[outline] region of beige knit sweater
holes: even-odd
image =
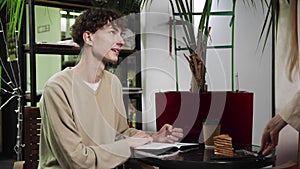
[[[40,107],[42,122],[40,145],[40,159],[39,168],[49,168],[54,169],[58,168],[69,169],[101,169],[112,168],[126,161],[131,156],[130,148],[124,140],[115,140],[117,135],[130,136],[138,131],[127,126],[126,114],[123,102],[122,89],[121,83],[116,76],[106,71],[104,73],[100,85],[96,91],[93,90],[74,74],[72,68],[68,68],[56,74],[48,80],[40,102]]]

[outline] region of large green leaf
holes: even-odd
[[[139,3],[141,9],[142,9],[148,5],[150,6],[152,4],[153,0],[140,0]]]
[[[8,25],[8,29],[7,31],[8,35],[12,35],[12,37],[15,33],[15,31],[18,31],[18,36],[19,36],[21,28],[21,23],[23,14],[24,6],[24,0],[2,0],[0,3],[0,10],[6,10],[6,14],[7,19],[6,22]]]
[[[8,0],[2,0],[4,1],[0,2],[1,6],[0,4],[0,11],[4,8],[6,3],[7,3]]]
[[[253,0],[243,0],[244,4],[248,4],[251,8],[251,6],[256,8],[257,6],[256,2],[257,3],[260,3],[264,12],[266,12],[264,22],[262,27],[261,32],[259,36],[259,45],[263,40],[263,52],[265,48],[272,29],[272,27],[273,23],[276,27],[275,34],[277,31],[278,22],[277,20],[279,12],[279,0],[259,0],[261,1]],[[265,6],[267,6],[267,11],[265,11]]]

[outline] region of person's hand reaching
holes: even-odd
[[[279,133],[283,127],[287,125],[287,124],[278,114],[275,116],[269,121],[264,130],[261,141],[261,147],[259,152],[266,156],[267,155],[269,155],[274,149],[277,145],[278,143]]]

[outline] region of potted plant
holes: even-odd
[[[196,141],[200,135],[202,125],[202,121],[206,118],[216,118],[222,121],[222,126],[226,129],[221,132],[232,134],[239,142],[246,143],[251,143],[252,139],[253,99],[253,93],[247,92],[228,92],[224,91],[218,92],[205,92],[205,60],[207,44],[207,40],[209,35],[209,20],[212,0],[206,0],[203,12],[198,29],[197,35],[195,35],[194,30],[191,26],[193,13],[191,5],[193,1],[183,0],[170,1],[171,5],[176,14],[180,17],[179,21],[182,23],[190,23],[188,24],[181,24],[185,34],[184,40],[187,46],[190,56],[185,56],[189,62],[195,81],[191,81],[198,87],[190,92],[178,91],[174,92],[160,92],[155,94],[156,112],[156,122],[157,128],[161,127],[162,122],[167,123],[182,127],[187,132],[185,138],[191,141]],[[268,11],[264,25],[260,38],[261,40],[264,33],[269,34],[270,29],[273,20],[270,20],[270,16],[274,16],[271,12],[274,6],[275,1],[271,1],[271,4],[268,4]],[[231,126],[235,120],[243,123],[240,128],[236,126]],[[251,5],[255,5],[255,1],[243,1]],[[239,138],[240,135],[247,136],[247,139]],[[232,0],[234,7],[236,2],[237,1]],[[234,19],[234,14],[231,21],[232,23]],[[236,129],[240,129],[232,131],[229,129]]]
[[[193,16],[192,1],[185,0],[181,0],[175,1],[175,6],[173,0],[169,0],[172,8],[173,13],[179,15],[185,35],[183,39],[185,42],[189,52],[189,56],[184,55],[188,62],[192,73],[193,74],[191,84],[191,92],[203,92],[207,90],[205,77],[206,71],[205,65],[206,55],[207,42],[210,30],[209,25],[209,21],[212,3],[212,0],[206,0],[198,27],[197,37],[195,35],[193,25]],[[175,18],[173,17],[175,21],[176,22]]]
[[[205,69],[206,61],[206,57],[207,41],[210,34],[210,27],[209,23],[211,11],[212,0],[206,0],[202,12],[201,18],[198,27],[198,31],[194,33],[193,22],[193,0],[169,0],[172,8],[173,13],[180,18],[178,22],[182,23],[182,28],[185,35],[184,40],[189,52],[189,56],[183,55],[189,63],[192,74],[193,74],[191,84],[191,92],[202,92],[207,90],[205,77],[206,73],[206,67]],[[277,23],[276,16],[279,10],[278,7],[278,0],[270,0],[269,5],[267,1],[243,0],[244,4],[255,7],[259,2],[263,7],[264,3],[268,5],[265,21],[258,41],[262,41],[265,35],[264,46],[265,46],[273,23]],[[232,0],[233,7],[233,11],[235,10],[236,0]],[[144,3],[149,3],[151,4],[153,0],[143,0]],[[234,21],[234,13],[231,20],[230,26]],[[233,72],[232,71],[232,82],[234,85]],[[178,92],[178,84],[176,81],[176,88]],[[177,20],[173,17],[173,22]],[[232,84],[232,90],[234,90],[234,86]],[[175,68],[177,72],[177,64]],[[175,60],[177,59],[177,56],[175,56]],[[175,65],[177,62],[175,61]],[[178,77],[175,78],[178,79]]]

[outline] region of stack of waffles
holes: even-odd
[[[229,157],[233,157],[234,155],[234,149],[232,145],[232,138],[227,134],[224,134],[216,136],[212,139],[214,139],[214,153],[215,155],[219,155]]]

